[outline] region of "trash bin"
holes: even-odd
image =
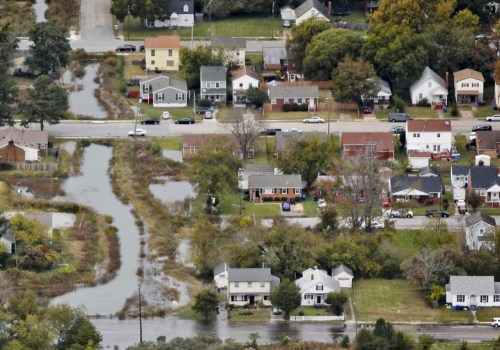
[[[445,105],[442,110],[444,112],[442,113],[447,113],[447,108]]]
[[[460,311],[461,309],[462,308],[458,305],[456,305],[455,308],[456,311]]]
[[[305,201],[307,197],[305,196],[307,195],[303,194],[301,196],[301,200],[304,201]]]
[[[316,195],[313,195],[313,199],[315,203],[316,202],[318,201],[318,195],[314,194]]]

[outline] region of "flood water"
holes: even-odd
[[[166,180],[164,184],[150,184],[149,188],[152,194],[166,204],[170,204],[174,203],[178,201],[183,201],[187,197],[194,197],[195,195],[192,185],[187,181],[170,181]]]
[[[74,307],[84,306],[86,313],[92,315],[96,314],[107,315],[118,312],[122,307],[125,300],[136,292],[138,284],[136,273],[139,263],[140,246],[138,229],[135,224],[135,220],[130,212],[131,206],[125,205],[118,200],[113,193],[107,172],[112,154],[112,148],[93,144],[85,150],[83,163],[81,169],[82,175],[69,178],[61,184],[66,194],[64,197],[57,197],[56,200],[67,200],[77,202],[92,207],[101,214],[107,214],[113,217],[113,225],[117,228],[120,241],[121,261],[121,266],[114,280],[96,287],[82,288],[53,299],[50,304],[59,304],[64,303]]]
[[[34,10],[35,10],[36,20],[37,23],[42,22],[46,22],[45,13],[48,8],[48,6],[45,0],[36,0],[36,3],[33,4]]]
[[[64,73],[61,79],[61,83],[75,85],[74,91],[73,89],[68,96],[69,110],[72,114],[96,118],[106,118],[108,113],[100,106],[98,101],[94,95],[94,90],[99,88],[99,84],[93,81],[97,74],[100,64],[89,64],[85,66],[85,75],[81,78],[72,78],[72,74],[69,70]]]

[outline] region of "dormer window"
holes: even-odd
[[[189,7],[186,3],[183,7],[183,11],[185,12],[189,12]]]

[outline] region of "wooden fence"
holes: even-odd
[[[58,170],[58,163],[42,163],[32,162],[34,163],[28,162],[14,162],[17,171],[54,171]]]

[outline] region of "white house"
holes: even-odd
[[[170,16],[164,20],[157,19],[153,21],[147,21],[146,28],[161,28],[166,27],[170,28],[185,27],[194,27],[194,0],[170,0],[169,3]]]
[[[408,156],[409,166],[413,169],[420,169],[429,166],[432,155],[430,152],[409,151],[407,154]]]
[[[495,79],[494,99],[495,105],[498,109],[498,106],[500,106],[500,80]]]
[[[295,9],[289,5],[286,5],[280,8],[281,21],[282,20],[283,21],[287,20],[291,21],[295,20]]]
[[[259,87],[259,79],[258,75],[252,68],[248,66],[244,66],[243,68],[238,69],[231,72],[232,78],[233,104],[238,105],[245,105],[247,101],[246,96],[248,88],[255,88]]]
[[[318,0],[307,0],[295,9],[295,22],[297,26],[304,21],[312,18],[317,20],[330,21],[329,16],[327,8]]]
[[[14,254],[15,252],[16,243],[15,241],[15,237],[14,235],[10,233],[7,233],[0,236],[0,244],[5,246],[9,254]]]
[[[341,288],[352,288],[352,281],[354,277],[354,276],[353,272],[351,268],[343,264],[340,265],[335,267],[331,269],[331,275],[334,279],[338,281]]]
[[[493,239],[495,235],[496,231],[496,220],[492,217],[490,215],[484,214],[479,211],[475,213],[466,217],[465,220],[466,228],[465,235],[466,241],[466,245],[469,250],[480,250],[481,248],[488,249],[493,248]]]
[[[434,108],[440,108],[447,105],[447,99],[448,91],[444,80],[428,67],[426,67],[419,79],[410,86],[410,92],[412,104],[416,104],[425,98]]]
[[[277,277],[272,275],[270,268],[228,268],[228,277],[227,298],[229,303],[240,306],[248,304],[252,305],[261,302],[265,305],[271,306],[269,296],[279,284],[281,280]]]
[[[232,63],[236,63],[240,67],[245,67],[246,49],[246,39],[242,38],[235,38],[227,36],[214,36],[211,38],[211,42],[210,46],[215,49],[222,49],[224,53],[224,64]]]
[[[477,307],[500,307],[500,283],[494,281],[494,276],[450,276],[450,283],[445,285],[446,293],[446,303],[455,307],[464,307],[468,308],[472,306]]]
[[[451,183],[453,191],[453,200],[465,200],[466,196],[466,189],[468,181],[469,172],[470,166],[462,166],[464,165],[457,166],[455,165],[450,167],[450,173]]]
[[[369,78],[370,81],[375,80],[375,82],[378,88],[376,89],[378,90],[376,95],[374,96],[362,96],[363,101],[368,100],[372,100],[374,104],[387,105],[390,103],[390,99],[392,95],[392,93],[388,82],[380,78],[376,77],[377,78]]]
[[[146,102],[153,105],[153,107],[187,107],[188,93],[186,81],[179,78],[170,77],[166,75],[161,75],[151,78],[140,80],[140,97],[141,101]]]
[[[476,71],[472,69],[467,68],[453,73],[454,77],[455,97],[455,102],[463,104],[477,103],[480,101],[484,101],[483,97],[484,89],[484,78],[481,72]]]
[[[451,152],[452,144],[451,122],[449,120],[435,119],[416,119],[412,120],[408,120],[406,126],[406,148],[408,153],[412,151],[421,152],[429,152],[434,153]]]
[[[214,279],[215,284],[218,289],[226,289],[228,286],[228,272],[229,268],[228,264],[224,262],[218,265],[213,269]]]
[[[340,286],[339,282],[323,270],[309,268],[302,272],[302,277],[296,280],[295,282],[300,289],[301,297],[302,295],[301,305],[305,306],[324,305],[328,294],[332,292],[340,291]]]

